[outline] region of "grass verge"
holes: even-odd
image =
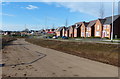
[[[12,37],[1,37],[0,39],[2,47],[1,45],[1,49],[2,48],[7,44],[12,41],[16,40],[16,38]]]
[[[104,44],[93,43],[77,42],[61,41],[52,40],[42,39],[34,39],[36,38],[28,39],[27,37],[26,41],[27,41],[34,44],[44,47],[53,49],[64,52],[70,54],[75,55],[81,57],[82,57],[93,60],[109,64],[117,66],[119,66],[118,61],[118,54],[120,50],[120,45]]]

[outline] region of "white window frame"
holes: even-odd
[[[97,25],[97,30],[101,29],[100,28],[100,25]]]

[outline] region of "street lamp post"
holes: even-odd
[[[114,30],[113,26],[114,28],[114,22],[113,24],[114,20],[114,10],[115,0],[113,0],[112,5],[112,25],[111,29],[112,27],[111,34],[111,43],[113,40],[113,28]]]

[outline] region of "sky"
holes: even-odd
[[[16,31],[20,31],[25,29],[26,28],[30,29],[31,30],[37,30],[51,28],[56,28],[61,26],[65,26],[66,21],[67,19],[68,25],[68,26],[72,25],[78,22],[86,21],[86,22],[100,18],[100,5],[103,4],[104,10],[104,17],[107,17],[112,15],[112,3],[110,2],[102,2],[104,3],[98,2],[3,2],[1,3],[0,4],[0,15],[2,18],[2,19],[0,18],[0,26],[2,30]],[[118,6],[116,2],[115,4],[115,14],[119,13],[118,12]]]

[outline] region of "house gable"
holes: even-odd
[[[95,27],[94,25],[95,29],[94,34],[95,32],[94,36],[97,37],[102,37],[103,23],[104,25],[105,19],[98,19],[96,22]]]
[[[81,37],[86,37],[86,28],[89,23],[84,22],[83,24],[82,22],[81,31]]]

